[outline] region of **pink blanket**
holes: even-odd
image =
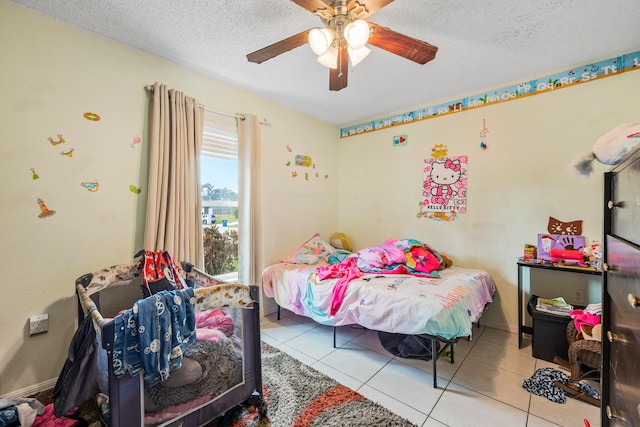
[[[330,315],[334,316],[341,304],[349,282],[354,279],[363,276],[357,265],[356,257],[349,257],[338,264],[323,266],[318,268],[318,279],[323,280],[330,278],[339,278],[332,290],[332,298],[330,311]]]

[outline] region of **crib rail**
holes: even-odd
[[[250,309],[258,300],[258,296],[251,286],[242,284],[227,284],[221,283],[212,276],[188,263],[181,263],[181,273],[187,279],[194,283],[195,311],[203,311],[218,308],[239,308]],[[91,316],[97,332],[101,336],[103,327],[107,322],[100,313],[98,299],[100,291],[116,283],[132,280],[141,276],[136,264],[128,264],[126,265],[116,265],[91,273],[86,274],[76,279],[76,289],[80,306],[84,316]]]
[[[106,322],[94,301],[90,298],[89,294],[85,288],[82,284],[76,284],[76,289],[81,308],[85,316],[91,316],[97,333],[101,335],[102,328]]]

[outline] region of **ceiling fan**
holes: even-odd
[[[370,51],[365,45],[367,43],[420,64],[424,64],[434,59],[438,48],[426,42],[407,36],[365,20],[369,16],[392,2],[394,0],[291,0],[296,4],[319,16],[326,27],[321,29],[309,29],[246,55],[248,60],[258,64],[298,47],[308,43],[318,56],[318,61],[330,69],[329,90],[338,91],[346,87],[348,82],[348,61],[354,66],[364,58]]]

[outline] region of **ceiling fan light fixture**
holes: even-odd
[[[314,53],[318,56],[324,55],[333,42],[334,37],[334,33],[328,28],[321,28],[323,29],[314,28],[309,31],[308,38],[309,44]]]
[[[331,45],[323,55],[318,56],[317,60],[323,65],[327,67],[332,69],[336,69],[338,65],[338,49],[332,46]]]
[[[349,57],[351,62],[351,65],[354,67],[362,61],[371,51],[371,49],[370,49],[365,46],[361,47],[363,48],[357,49],[353,49],[350,47],[347,48]]]
[[[346,26],[344,30],[344,37],[349,47],[356,50],[362,48],[367,43],[369,36],[370,32],[368,23],[365,20],[359,19],[353,21]]]

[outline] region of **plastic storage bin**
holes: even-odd
[[[557,356],[564,360],[568,360],[568,342],[566,336],[567,325],[572,319],[567,316],[562,316],[536,310],[537,296],[532,296],[529,301],[528,306],[528,311],[533,320],[532,347],[532,356],[536,358],[552,362],[555,356]]]

